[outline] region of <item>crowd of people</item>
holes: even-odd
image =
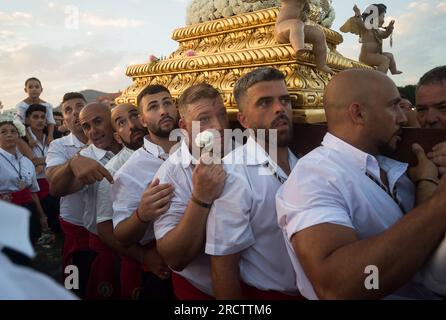
[[[176,104],[167,87],[149,84],[139,95],[137,105],[121,104],[112,109],[100,103],[88,103],[82,94],[70,91],[62,97],[61,114],[53,113],[51,104],[41,100],[42,85],[37,78],[29,78],[25,84],[27,98],[18,104],[15,119],[0,118],[0,194],[2,211],[14,210],[6,201],[27,208],[31,215],[5,215],[1,225],[0,252],[0,297],[72,299],[74,295],[41,279],[33,287],[32,282],[15,281],[11,271],[33,253],[24,239],[27,235],[33,244],[51,243],[59,235],[64,238],[61,256],[62,286],[74,266],[78,273],[78,284],[70,289],[80,299],[205,300],[223,299],[280,300],[324,299],[437,299],[446,295],[446,158],[446,141],[426,151],[418,143],[412,146],[419,163],[412,168],[391,158],[401,140],[403,125],[412,124],[425,128],[446,128],[446,65],[427,72],[417,84],[415,110],[407,99],[401,96],[392,80],[379,71],[352,69],[335,74],[325,91],[324,100],[328,129],[321,146],[300,158],[289,149],[293,139],[306,139],[293,134],[292,100],[281,72],[273,68],[258,68],[241,77],[235,85],[233,94],[238,107],[238,122],[245,130],[241,140],[229,134],[230,124],[220,91],[208,84],[196,84],[183,91]],[[379,270],[378,288],[364,285],[370,265]]]

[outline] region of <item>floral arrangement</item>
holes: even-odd
[[[12,122],[17,129],[20,137],[24,137],[26,133],[26,129],[22,122],[16,119],[15,118],[13,114],[4,112],[0,114],[0,122]]]
[[[187,9],[186,23],[189,25],[195,24],[222,18],[227,18],[234,15],[280,6],[280,0],[261,0],[257,1],[253,0],[245,1],[247,0],[192,0]],[[330,28],[332,25],[335,18],[335,12],[332,6],[331,7],[332,0],[310,0],[308,1],[321,9],[321,15],[319,23],[325,27]]]

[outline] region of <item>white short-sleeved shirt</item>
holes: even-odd
[[[85,207],[84,211],[83,220],[83,226],[90,232],[97,235],[97,199],[99,184],[101,182],[97,182],[84,187],[82,191],[82,195]],[[89,158],[95,160],[104,166],[115,156],[113,152],[97,148],[93,143],[87,147],[81,150],[80,153],[81,156]]]
[[[34,251],[28,236],[29,228],[29,220],[30,212],[20,207],[9,204],[4,202],[0,202],[0,296],[0,300],[73,300],[77,298],[74,295],[51,279],[45,275],[26,267],[16,265],[10,261],[8,257],[1,252],[3,246],[13,249],[29,257],[34,257]]]
[[[37,182],[35,168],[31,160],[24,156],[17,150],[14,156],[0,147],[0,194],[6,194],[20,191],[18,181],[21,179],[29,190],[34,193],[40,190]]]
[[[35,156],[39,158],[46,158],[48,152],[49,146],[45,143],[48,136],[44,135],[43,141],[39,141],[32,131],[31,127],[28,127],[27,129],[30,135],[37,143],[37,144],[32,150]],[[37,175],[37,179],[44,179],[46,178],[45,173],[45,169],[44,171],[40,173]]]
[[[25,123],[26,116],[26,112],[28,108],[30,105],[23,101],[22,101],[16,105],[16,118],[22,122],[23,123]],[[47,124],[54,124],[56,123],[54,119],[53,112],[53,108],[51,104],[47,102],[40,103],[40,104],[46,107],[46,120]]]
[[[65,164],[68,161],[85,146],[72,132],[69,135],[55,140],[50,143],[46,159],[47,169]],[[69,195],[60,198],[60,215],[63,220],[72,224],[79,226],[83,225],[84,204],[82,196],[82,191]]]
[[[241,280],[247,284],[262,290],[272,290],[294,295],[299,293],[295,285],[295,274],[282,232],[277,223],[277,217],[275,207],[275,195],[280,186],[289,177],[283,171],[251,136],[245,145],[237,148],[223,159],[225,169],[227,176],[224,189],[219,198],[215,200],[209,214],[207,228],[206,253],[210,255],[221,256],[241,253],[239,267]],[[289,150],[289,164],[292,169],[297,162],[297,158]]]
[[[302,158],[296,166],[287,181],[279,191],[276,198],[278,221],[283,230],[296,274],[297,285],[302,295],[309,299],[317,299],[315,292],[296,256],[290,241],[295,233],[319,224],[329,223],[344,226],[355,230],[359,239],[364,239],[380,234],[397,222],[404,214],[396,202],[379,185],[366,175],[366,171],[380,182],[380,167],[387,173],[390,189],[395,192],[406,212],[410,211],[415,205],[415,187],[406,175],[408,165],[383,156],[374,157],[346,143],[328,132],[321,146]],[[411,282],[396,293],[391,297],[416,298],[431,298],[430,293],[419,285]]]
[[[97,214],[97,224],[114,219],[113,218],[113,205],[111,191],[111,185],[107,179],[103,179],[99,184],[97,196],[96,210]],[[105,166],[112,176],[115,176],[116,172],[121,168],[130,157],[134,151],[124,146],[121,151],[108,162]]]
[[[111,188],[111,192],[113,204],[113,223],[115,227],[124,220],[130,217],[139,206],[143,194],[153,179],[155,174],[164,161],[163,159],[167,159],[168,155],[161,147],[153,143],[145,137],[143,147],[134,152],[128,160],[115,175],[114,179],[114,183]],[[143,237],[139,242],[144,246],[155,239],[152,223],[148,223],[147,229]]]
[[[159,169],[155,176],[159,178],[161,184],[168,183],[172,185],[174,189],[170,207],[166,213],[162,215],[155,221],[154,226],[155,236],[157,240],[161,239],[169,232],[176,227],[181,220],[191,197],[192,191],[192,174],[193,170],[192,161],[192,156],[186,143],[183,141],[180,146]],[[182,271],[177,273],[186,279],[193,285],[201,291],[213,296],[212,282],[210,270],[210,257],[203,252],[201,255],[196,258]]]

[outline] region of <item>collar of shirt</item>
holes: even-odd
[[[168,156],[163,149],[163,148],[156,144],[152,142],[147,138],[149,137],[145,137],[144,140],[144,149],[155,157],[158,158],[163,158],[163,156],[166,160]]]
[[[278,171],[279,166],[272,160],[270,156],[260,144],[256,142],[254,138],[250,136],[247,141],[244,147],[246,151],[246,165],[251,166],[261,166],[266,167],[270,166],[274,172]],[[292,170],[293,169],[298,160],[296,156],[288,149],[288,160]]]
[[[391,190],[397,181],[407,170],[408,164],[397,161],[381,155],[375,157],[367,153],[362,151],[340,139],[330,133],[327,133],[324,138],[322,145],[327,148],[335,150],[343,154],[346,161],[348,160],[365,174],[367,172],[380,181],[381,181],[380,169],[382,169],[388,174],[389,184]]]
[[[0,212],[2,213],[0,216],[0,247],[5,246],[15,250],[32,258],[34,255],[34,251],[29,239],[28,233],[29,231],[29,219],[30,213],[26,209],[3,202],[0,201]]]
[[[73,133],[70,133],[69,135],[65,137],[67,139],[64,139],[64,145],[67,146],[73,146],[77,148],[81,148],[85,146],[85,144],[80,141]]]
[[[28,127],[27,129],[32,138],[41,146],[47,146],[45,145],[46,144],[42,145],[42,141],[39,141],[33,132],[31,128],[32,127]],[[44,133],[43,137],[44,137],[43,141],[45,142],[47,137]]]
[[[86,148],[82,150],[81,154],[82,154],[95,160],[101,162],[101,160],[105,159],[109,160],[114,157],[114,153],[110,151],[104,150],[97,147],[93,144],[91,144]]]
[[[17,159],[16,160],[16,156],[12,154],[1,148],[0,149],[0,153],[7,157],[10,161],[14,162],[21,159],[23,156],[17,148],[16,150]]]

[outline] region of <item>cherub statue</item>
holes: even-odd
[[[299,54],[306,50],[305,47],[305,42],[311,43],[313,46],[313,52],[315,56],[317,67],[321,70],[328,73],[333,73],[332,69],[327,66],[327,48],[325,35],[319,27],[305,24],[306,18],[310,8],[308,0],[281,0],[281,5],[275,27],[275,38],[278,43],[286,43],[290,42],[295,52]]]
[[[367,11],[361,14],[360,9],[355,5],[353,9],[355,13],[355,16],[349,19],[340,29],[344,34],[348,32],[359,35],[362,46],[359,61],[370,66],[376,67],[380,72],[387,73],[389,69],[393,75],[403,73],[397,69],[396,63],[393,54],[387,52],[383,52],[383,39],[391,37],[394,30],[394,20],[391,21],[387,27],[383,27],[385,20],[385,15],[387,11],[386,5],[382,4],[374,4],[373,6],[369,7]],[[379,14],[378,23],[373,23],[373,17],[371,16],[374,12]]]

